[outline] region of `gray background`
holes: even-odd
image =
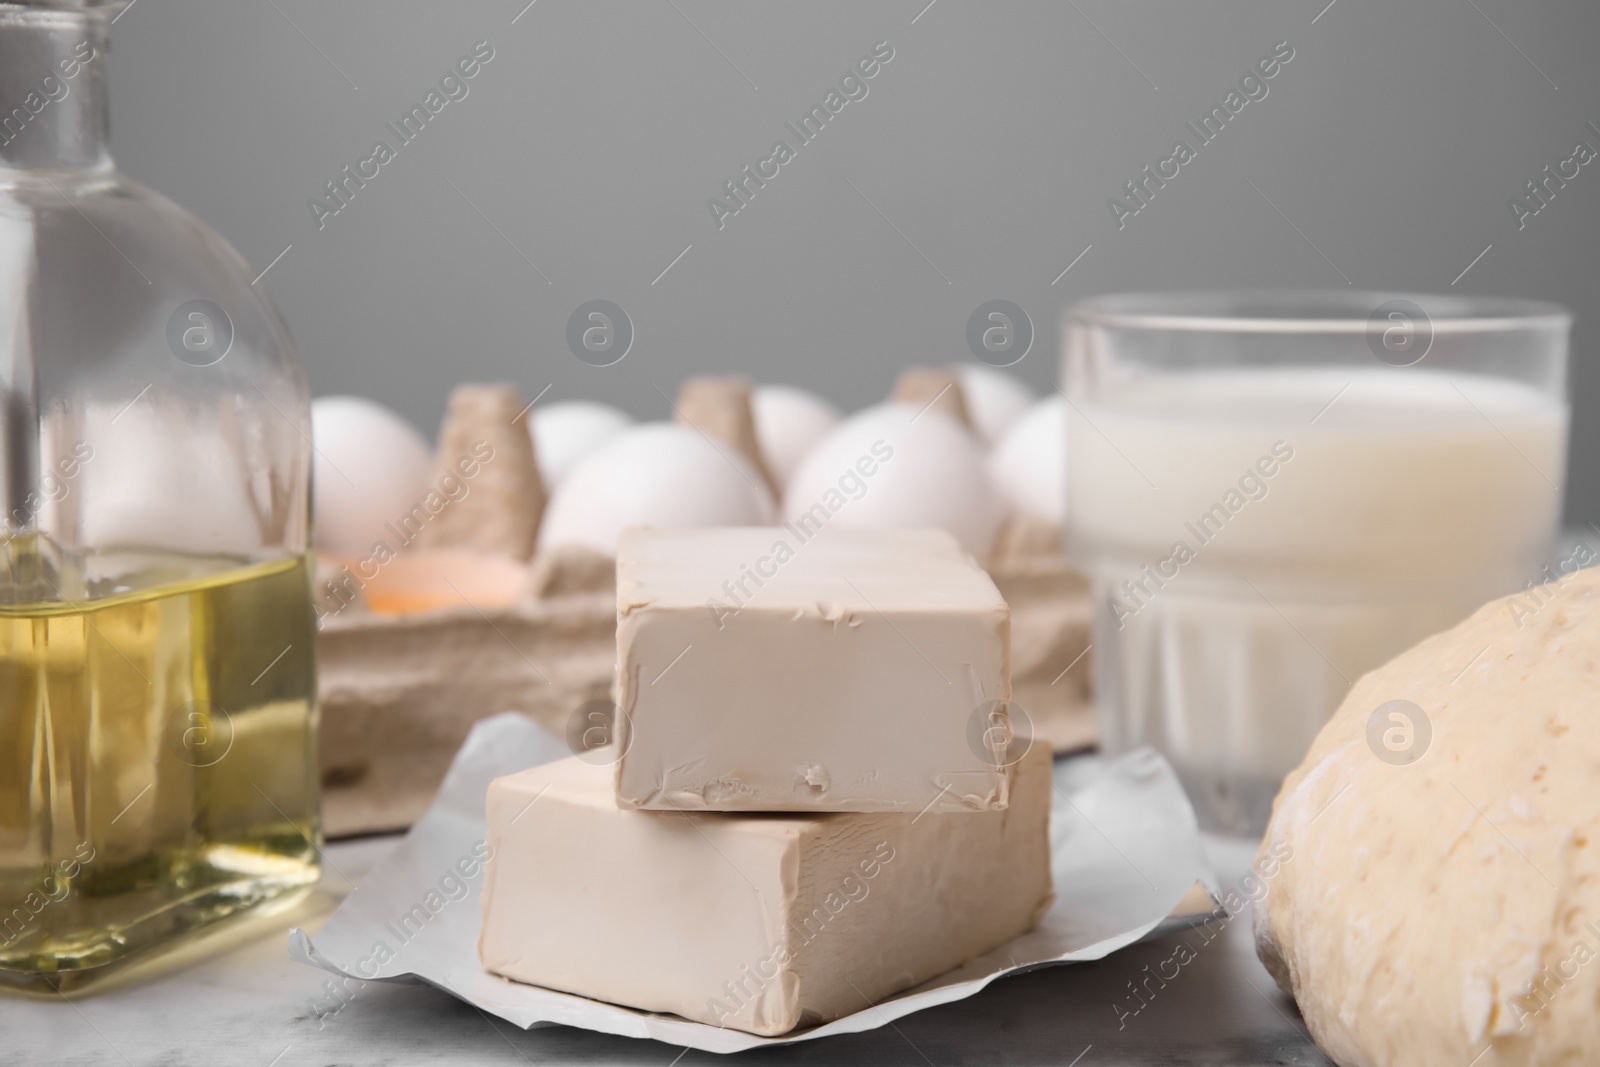
[[[1443,292],[1488,247],[1452,291],[1552,298],[1576,311],[1571,379],[1575,410],[1567,521],[1600,521],[1600,370],[1593,362],[1600,166],[1590,165],[1520,232],[1506,201],[1582,138],[1598,148],[1600,11],[1594,4],[1473,0],[1110,3],[928,1],[745,3],[717,0],[386,2],[374,0],[137,0],[112,29],[112,145],[123,169],[214,223],[259,270],[288,248],[266,279],[299,340],[315,393],[356,392],[389,403],[431,434],[455,382],[513,379],[532,397],[602,399],[655,418],[685,373],[734,371],[813,388],[849,409],[883,397],[903,364],[968,360],[963,327],[974,306],[996,296],[1024,306],[1039,330],[1032,353],[1013,371],[1039,389],[1054,380],[1059,308],[1093,292],[1161,288],[1319,286]],[[1176,139],[1281,39],[1296,57],[1149,206],[1119,232],[1105,202]],[[719,232],[705,201],[778,138],[880,39],[896,55],[811,145]],[[345,209],[319,230],[306,201],[371,145],[480,39],[496,57]],[[623,305],[637,329],[630,356],[603,370],[578,362],[563,341],[568,314],[594,297]]]

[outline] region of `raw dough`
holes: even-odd
[[[1257,950],[1282,987],[1293,994],[1318,1044],[1342,1067],[1586,1064],[1600,1061],[1600,736],[1600,572],[1592,569],[1487,605],[1455,628],[1431,638],[1360,679],[1279,793],[1261,855],[1280,858],[1256,917]],[[1387,703],[1408,700],[1423,712],[1408,732],[1404,708]]]

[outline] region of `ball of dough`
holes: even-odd
[[[1318,1044],[1342,1067],[1449,1067],[1595,1063],[1600,1054],[1600,571],[1581,571],[1512,597],[1490,603],[1453,629],[1435,636],[1361,678],[1280,790],[1260,856],[1276,860],[1255,919],[1258,953],[1283,988],[1294,996]]]

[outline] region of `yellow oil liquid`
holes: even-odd
[[[0,605],[0,980],[30,986],[83,985],[131,957],[190,931],[315,883],[320,849],[312,608],[306,560],[294,558],[233,568],[90,601]]]

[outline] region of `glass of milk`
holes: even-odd
[[[1102,748],[1111,754],[1149,743],[1164,753],[1182,777],[1205,827],[1244,834],[1263,831],[1276,790],[1357,678],[1433,632],[1452,626],[1485,602],[1536,581],[1552,553],[1560,516],[1569,415],[1564,386],[1570,316],[1559,306],[1516,300],[1359,293],[1265,292],[1111,296],[1082,302],[1065,314],[1063,383],[1068,406],[1067,551],[1090,578],[1096,600],[1093,661]]]

